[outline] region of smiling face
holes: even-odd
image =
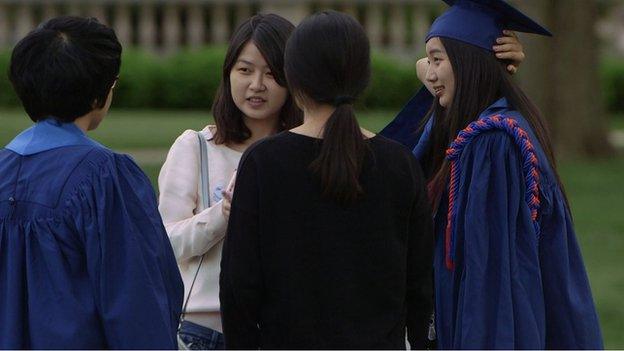
[[[238,109],[241,110],[246,119],[259,120],[269,120],[277,122],[279,118],[280,111],[286,101],[288,96],[288,92],[286,88],[278,84],[273,75],[270,68],[265,59],[254,43],[250,41],[243,48],[230,72],[229,80],[230,78],[231,94],[234,102]]]
[[[447,108],[451,105],[455,94],[455,80],[452,66],[445,49],[439,38],[435,37],[429,40],[426,44],[427,59],[429,63],[425,77],[428,84],[432,87],[435,94],[439,99],[439,102],[442,107]]]

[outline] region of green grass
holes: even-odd
[[[600,318],[607,348],[624,348],[624,298],[624,278],[622,254],[624,250],[624,187],[622,183],[624,176],[624,154],[611,159],[564,162],[560,167],[560,173],[565,184],[572,207],[578,238],[583,252]],[[120,150],[153,149],[165,152],[178,135],[185,129],[198,129],[211,122],[210,113],[206,111],[134,111],[114,110],[91,136],[109,147]],[[4,145],[20,131],[31,124],[27,117],[19,110],[0,110],[0,146]],[[378,112],[364,111],[357,114],[362,126],[374,132],[378,131],[394,116],[392,112]],[[152,161],[137,159],[154,184],[161,166],[161,161]],[[617,116],[611,119],[611,127],[624,130],[624,116]]]
[[[624,155],[613,159],[563,163],[559,169],[572,207],[576,232],[581,246],[602,326],[606,348],[624,348],[624,335],[622,331],[624,324],[624,274],[622,270],[624,260],[622,254],[624,250],[624,188],[622,184],[624,177]]]
[[[186,129],[202,129],[206,124],[213,123],[211,113],[207,111],[152,110],[148,111],[120,110],[112,110],[95,132],[91,132],[90,136],[105,145],[113,149],[140,149],[144,148],[157,149],[167,149],[177,137]],[[8,110],[0,110],[0,146],[4,146],[18,133],[32,124],[27,115],[20,110],[12,109]],[[363,112],[358,114],[358,118],[362,126],[376,132],[383,128],[393,116],[391,112]]]
[[[172,144],[176,137],[186,129],[199,129],[211,121],[209,112],[197,111],[136,111],[114,110],[107,116],[98,129],[90,133],[91,137],[113,149],[167,148]],[[0,145],[4,145],[17,133],[32,124],[28,116],[17,110],[2,110],[0,114]]]

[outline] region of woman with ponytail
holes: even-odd
[[[369,42],[362,27],[352,17],[332,11],[314,15],[303,21],[293,33],[286,46],[284,67],[288,84],[297,103],[304,112],[304,122],[301,126],[265,139],[250,147],[241,158],[221,264],[220,296],[226,348],[311,349],[352,349],[405,348],[405,330],[412,348],[424,348],[431,308],[432,228],[424,181],[418,163],[406,147],[360,128],[355,117],[353,105],[367,86],[370,75],[370,57]]]

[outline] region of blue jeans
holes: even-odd
[[[190,350],[221,350],[225,349],[224,337],[222,333],[206,327],[187,321],[183,321],[179,333],[181,339],[187,346]]]

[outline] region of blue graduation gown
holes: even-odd
[[[501,130],[485,132],[474,139],[465,147],[458,161],[460,166],[459,186],[455,203],[456,213],[450,247],[456,268],[449,270],[445,265],[445,244],[444,235],[447,221],[448,193],[444,195],[435,217],[436,240],[434,266],[435,302],[435,323],[439,349],[602,349],[603,345],[599,324],[586,273],[570,216],[563,195],[545,155],[527,121],[516,111],[511,110],[505,99],[500,99],[481,114],[480,119],[497,114],[513,119],[528,133],[539,161],[541,207],[538,222],[541,232],[538,236],[532,222],[530,211],[524,197],[525,188],[521,156],[514,140]],[[420,158],[428,139],[426,131],[413,151]]]
[[[432,105],[433,101],[433,95],[423,86],[407,103],[397,115],[394,120],[389,123],[379,134],[383,136],[396,141],[411,149],[416,145],[420,137],[419,130],[420,123]]]
[[[156,199],[148,179],[130,157],[114,153],[90,139],[72,123],[61,123],[51,118],[40,122],[20,134],[4,149],[0,150],[0,348],[5,349],[119,349],[146,348],[167,349],[176,348],[176,332],[183,296],[183,285],[170,244],[157,209]]]

